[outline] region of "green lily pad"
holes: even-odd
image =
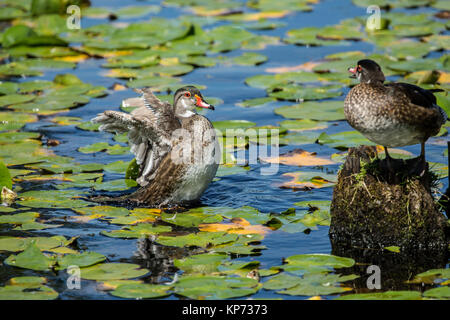
[[[108,143],[104,142],[99,142],[88,146],[82,147],[79,148],[78,151],[84,153],[94,153],[104,151],[111,147]]]
[[[46,279],[37,277],[16,277],[9,280],[15,284],[11,285],[7,285],[0,288],[0,299],[3,300],[52,300],[58,298],[58,293],[50,287],[43,285],[44,281],[43,280],[37,281],[36,279]],[[25,278],[25,282],[21,280]]]
[[[293,119],[309,119],[323,121],[333,121],[346,119],[343,110],[343,101],[334,101],[314,102],[310,101],[295,105],[276,108],[274,112],[286,118]]]
[[[80,274],[81,278],[91,280],[103,281],[108,280],[115,280],[128,279],[140,277],[148,273],[150,271],[139,266],[139,265],[127,263],[100,263],[90,267],[82,268]]]
[[[340,296],[335,300],[421,300],[421,296],[420,292],[416,291],[388,291],[384,292],[367,293],[359,294],[352,294]]]
[[[223,299],[240,297],[252,294],[259,290],[258,281],[249,278],[237,277],[207,276],[199,275],[191,275],[187,276],[184,276],[179,279],[175,285],[174,290],[175,293],[192,299]]]
[[[292,272],[296,272],[300,271],[307,272],[327,271],[329,270],[341,268],[347,268],[352,266],[356,263],[353,259],[326,254],[302,254],[298,255],[291,256],[285,259],[286,264],[281,266],[285,271]]]
[[[224,121],[215,121],[214,120],[213,125],[216,130],[220,130],[224,134],[225,134],[227,129],[246,129],[254,126],[257,125],[253,122],[245,120],[226,120]]]
[[[218,245],[231,242],[236,241],[239,235],[233,234],[229,234],[225,232],[198,232],[198,233],[179,236],[159,236],[156,240],[158,243],[163,245],[180,247],[191,246],[205,247],[213,245]]]
[[[262,97],[264,98],[260,98],[248,99],[238,103],[236,105],[243,107],[255,107],[262,106],[271,102],[277,101],[277,99],[272,97]]]
[[[121,238],[143,238],[150,235],[156,235],[158,234],[172,231],[172,228],[169,226],[160,226],[162,225],[154,226],[148,223],[140,223],[134,226],[127,226],[122,229],[118,230],[108,231],[110,232],[104,231],[100,233],[108,237]]]
[[[238,174],[244,174],[251,169],[249,168],[251,167],[243,167],[235,165],[220,165],[216,173],[216,177],[221,177]]]
[[[7,189],[12,189],[12,181],[10,173],[8,169],[3,162],[0,161],[0,190],[4,187],[9,188]]]
[[[120,18],[134,18],[149,14],[151,13],[154,14],[158,13],[160,11],[161,7],[154,5],[145,5],[143,6],[127,6],[114,11],[114,14]]]
[[[80,192],[78,190],[74,192],[75,191],[49,190],[44,191],[30,191],[20,194],[20,197],[24,199],[15,202],[21,205],[36,208],[78,208],[87,206],[92,204],[86,201],[78,199],[71,198],[75,196],[80,196]]]
[[[120,285],[114,290],[109,293],[115,296],[123,298],[138,299],[157,298],[161,298],[170,295],[171,293],[170,291],[172,287],[167,285],[157,285],[151,284],[137,283],[135,284],[126,284]]]
[[[70,266],[75,265],[79,267],[88,267],[107,260],[105,256],[96,252],[85,251],[85,252],[78,254],[67,254],[63,256],[58,258],[58,269],[65,269]]]
[[[325,122],[320,122],[308,119],[303,119],[299,120],[287,120],[280,122],[280,125],[290,131],[296,131],[315,130],[320,130],[324,129],[328,127],[328,124]]]
[[[338,283],[348,281],[360,277],[356,275],[340,276],[335,274],[323,273],[313,273],[311,274],[305,274],[302,278],[300,282],[294,286],[284,290],[276,292],[282,294],[300,296],[310,296],[327,295],[339,293],[349,291],[353,288],[347,288],[339,286]]]
[[[296,85],[286,85],[282,87],[276,89],[282,89],[279,91],[274,91],[270,93],[269,92],[269,96],[274,97],[281,100],[298,101],[313,100],[317,100],[336,97],[342,95],[341,89],[341,85],[331,85],[319,87],[309,87],[305,86],[303,87]]]
[[[94,187],[95,190],[116,191],[128,190],[130,188],[138,186],[137,182],[133,180],[127,179],[116,179],[118,180],[113,180],[101,183],[102,184],[96,184]]]
[[[41,271],[48,270],[54,265],[56,261],[53,257],[49,257],[41,252],[41,251],[34,243],[30,243],[26,249],[22,252],[17,255],[12,255],[7,258],[4,262],[9,265],[28,269]]]
[[[207,253],[201,254],[194,255],[181,259],[174,259],[174,266],[183,271],[187,273],[196,273],[209,274],[218,270],[218,267],[227,256],[226,254],[212,253]]]
[[[268,280],[263,283],[263,288],[267,290],[274,290],[287,289],[295,286],[301,283],[301,278],[297,276],[293,276],[288,274],[282,273],[283,274],[279,274],[272,277]]]
[[[450,299],[450,287],[446,286],[442,286],[444,287],[439,287],[428,290],[423,293],[424,297],[426,297],[438,299]]]
[[[61,227],[63,225],[46,224],[33,221],[29,222],[22,223],[20,226],[15,227],[13,230],[19,230],[23,231],[34,230],[41,230],[45,229]]]
[[[97,215],[109,217],[118,217],[127,216],[129,213],[128,209],[120,207],[108,206],[94,206],[92,207],[76,208],[73,210],[80,214],[85,215]]]
[[[238,56],[231,59],[231,63],[241,65],[247,66],[258,65],[266,61],[267,61],[268,58],[264,55],[252,52],[245,52],[240,56]]]
[[[318,141],[321,145],[322,144],[329,146],[329,147],[338,149],[345,150],[351,147],[355,147],[361,145],[377,145],[370,141],[357,131],[345,131],[347,132],[342,132],[334,134],[329,135],[325,133],[323,133],[319,136]]]
[[[36,98],[34,95],[16,94],[12,94],[8,95],[0,96],[0,107],[2,107],[10,105],[22,103],[34,100]]]
[[[33,122],[37,121],[37,117],[33,115],[13,112],[0,112],[0,131],[9,130],[17,130],[21,128],[27,123]]]
[[[315,27],[304,27],[306,28],[288,30],[287,37],[283,39],[287,43],[306,46],[312,46],[335,45],[342,45],[347,43],[338,38],[338,40],[334,39],[324,39],[319,37],[319,33],[323,30],[321,28]]]
[[[313,131],[312,132],[306,131],[302,131],[304,132],[290,132],[284,136],[280,137],[279,141],[280,145],[297,145],[314,144],[317,140],[319,136],[322,133]]]
[[[17,224],[23,224],[29,222],[33,222],[38,216],[39,218],[39,213],[35,212],[22,212],[17,214],[9,215],[1,215],[0,218],[0,224],[2,223]]]
[[[222,221],[222,217],[220,214],[208,213],[208,210],[204,210],[203,208],[190,209],[190,210],[186,212],[171,214],[173,213],[161,213],[161,219],[165,222],[180,226],[187,227],[195,227],[202,223],[213,223]]]

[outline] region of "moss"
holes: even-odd
[[[386,170],[384,161],[372,160],[369,155],[365,156],[360,150],[350,152],[346,162],[338,175],[338,181],[334,189],[331,213],[330,237],[334,240],[370,248],[391,246],[427,248],[432,247],[447,247],[444,228],[447,222],[431,194],[431,187],[436,179],[435,175],[429,171],[422,178],[409,173],[413,162],[399,160],[395,162],[396,175],[388,174]]]

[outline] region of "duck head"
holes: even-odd
[[[192,86],[187,86],[179,89],[175,92],[174,97],[174,102],[175,116],[185,118],[196,114],[196,107],[204,108],[214,110],[214,106],[207,103],[204,99],[200,91],[196,87]]]
[[[375,61],[367,59],[359,60],[356,67],[347,69],[351,74],[352,72],[351,78],[356,78],[362,83],[374,83],[379,82],[383,83],[385,81],[385,77],[380,67]]]

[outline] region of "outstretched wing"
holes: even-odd
[[[171,148],[171,136],[173,131],[181,127],[179,120],[174,116],[171,105],[160,101],[149,89],[145,89],[137,91],[143,94],[141,97],[128,99],[123,101],[124,106],[137,106],[130,114],[113,111],[105,111],[91,121],[100,124],[99,130],[104,131],[121,133],[128,132],[128,138],[131,152],[135,155],[136,161],[140,167],[140,173],[137,181],[141,186],[145,186],[153,179],[153,175],[161,160],[168,152]]]
[[[163,130],[167,132],[171,132],[181,127],[180,121],[175,117],[173,106],[170,103],[161,101],[160,99],[155,96],[149,88],[145,88],[141,89],[135,89],[136,92],[141,94],[141,97],[136,98],[132,98],[124,100],[122,104],[130,106],[136,106],[137,108],[132,111],[131,114],[137,116],[142,116],[147,118],[151,121],[157,123],[159,127]]]

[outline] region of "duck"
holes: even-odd
[[[421,177],[424,173],[426,164],[425,157],[425,143],[430,137],[438,134],[442,125],[447,121],[448,117],[445,111],[439,106],[433,92],[441,90],[427,90],[413,84],[397,82],[385,84],[385,76],[379,64],[369,59],[358,60],[356,67],[347,68],[353,78],[359,79],[359,83],[352,88],[347,95],[344,102],[344,113],[349,124],[371,141],[384,147],[388,171],[392,169],[392,159],[388,152],[388,148],[405,146],[417,144],[421,144],[421,153],[418,158],[420,165],[419,170]]]
[[[137,107],[130,113],[107,110],[93,118],[91,122],[100,124],[99,131],[115,133],[127,133],[130,151],[134,154],[139,171],[136,181],[139,187],[134,193],[120,197],[116,197],[115,201],[123,201],[132,202],[136,204],[160,208],[165,207],[184,206],[197,202],[215,176],[218,168],[221,156],[217,137],[212,123],[204,116],[196,112],[197,108],[215,110],[214,106],[206,102],[199,90],[193,86],[185,86],[177,90],[174,94],[173,105],[167,102],[163,102],[153,94],[150,88],[134,89],[141,96],[124,100],[121,105]]]

